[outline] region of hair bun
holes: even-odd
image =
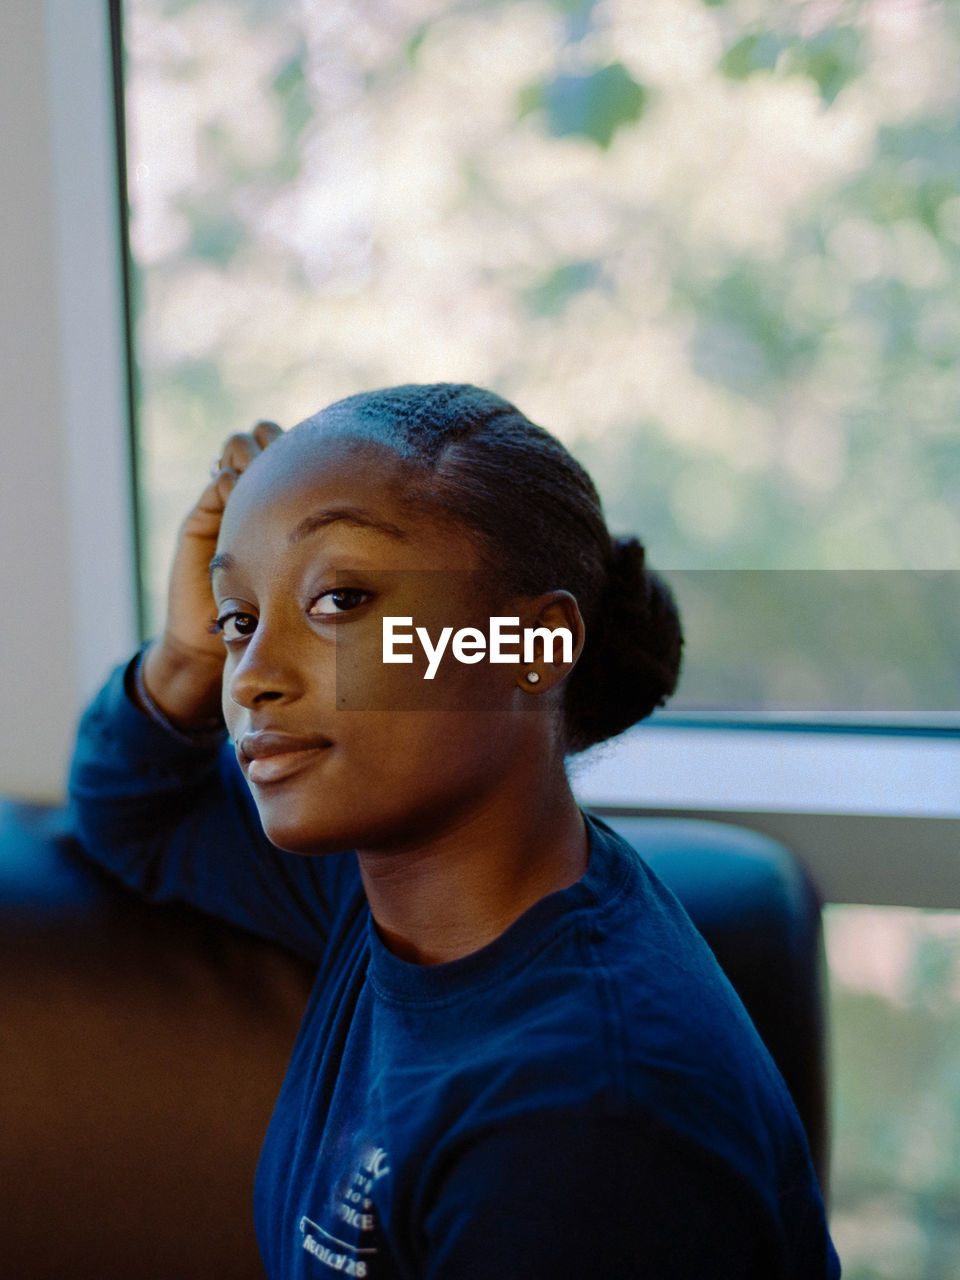
[[[646,552],[642,543],[636,537],[612,537],[606,565],[606,583],[604,589],[604,595],[626,588],[638,590],[646,596],[646,579],[650,576],[646,569]]]
[[[604,585],[594,617],[587,622],[587,635],[583,653],[571,677],[567,719],[572,751],[578,751],[617,734],[648,716],[674,692],[679,677],[683,638],[676,602],[667,584],[646,565],[645,548],[635,537],[611,538]]]

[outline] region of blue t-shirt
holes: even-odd
[[[90,854],[153,899],[186,901],[285,944],[318,964],[317,977],[261,1156],[254,1198],[258,1238],[269,1277],[321,1279],[338,1275],[384,1280],[583,1280],[602,1277],[659,1280],[831,1280],[840,1275],[802,1127],[785,1086],[735,993],[679,903],[630,846],[597,819],[589,818],[590,862],[581,880],[538,901],[488,946],[453,962],[424,967],[403,961],[383,946],[367,905],[354,854],[307,857],[279,852],[266,840],[231,747],[199,749],[177,740],[128,702],[119,671],[83,720],[71,783],[78,828]]]

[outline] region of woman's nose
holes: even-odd
[[[302,689],[296,661],[296,647],[287,633],[277,627],[267,628],[262,618],[244,646],[238,661],[226,681],[227,692],[233,701],[249,710],[268,701],[290,700],[299,696]]]

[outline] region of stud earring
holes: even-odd
[[[535,684],[539,682],[540,678],[539,674],[535,671],[530,671],[526,673],[526,679],[528,683]]]

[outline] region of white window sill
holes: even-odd
[[[573,763],[570,774],[579,801],[597,811],[680,815],[739,824],[761,831],[789,846],[805,862],[825,900],[960,909],[960,738],[772,729],[698,728],[654,723],[642,726]]]

